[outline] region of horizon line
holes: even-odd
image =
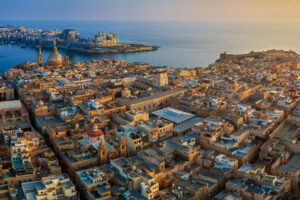
[[[85,19],[54,19],[56,20],[50,19],[40,19],[42,20],[36,19],[0,19],[0,22],[29,22],[27,21],[36,22],[238,22],[236,23],[244,22],[248,22],[273,23],[299,23],[300,19],[290,20],[283,20],[263,19],[264,20],[258,19],[199,19],[195,20],[187,19],[140,19],[142,20],[136,19]]]

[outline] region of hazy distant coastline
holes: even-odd
[[[274,23],[265,23],[261,22],[246,24],[234,22],[219,23],[217,22],[163,22],[153,21],[145,22],[123,21],[19,21],[15,22],[11,21],[1,21],[0,24],[12,24],[16,26],[20,26],[36,28],[40,27],[44,30],[62,29],[72,27],[80,32],[85,37],[92,37],[97,31],[102,30],[110,32],[117,32],[120,43],[144,44],[151,46],[160,46],[156,51],[119,54],[115,53],[96,54],[60,49],[62,56],[69,56],[71,62],[107,58],[125,60],[132,62],[143,62],[158,66],[168,65],[168,66],[193,68],[198,66],[205,67],[212,63],[217,59],[219,55],[225,51],[228,53],[247,53],[252,50],[259,51],[263,51],[269,49],[282,49],[287,50],[291,49],[300,53],[300,27],[295,25],[290,25]],[[11,67],[15,64],[22,63],[29,61],[36,61],[38,52],[36,48],[21,48],[15,45],[0,45],[0,54],[6,57],[0,61],[1,71]],[[51,53],[52,49],[46,50],[42,53],[47,57]],[[21,55],[16,57],[15,55]]]

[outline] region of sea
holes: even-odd
[[[143,44],[158,46],[160,48],[155,51],[118,54],[96,54],[82,53],[60,49],[59,51],[63,56],[68,55],[71,62],[82,61],[90,61],[93,59],[119,59],[134,62],[141,62],[148,63],[155,66],[171,66],[181,68],[206,67],[217,59],[221,53],[247,53],[253,50],[258,51],[273,49],[293,50],[300,53],[300,23],[294,22],[261,22],[219,21],[150,21],[0,21],[0,26],[9,24],[10,25],[21,26],[29,28],[37,28],[45,30],[49,30],[73,28],[84,37],[92,38],[99,32],[117,32],[119,42]],[[13,65],[31,61],[37,62],[38,49],[30,47],[23,48],[19,45],[11,44],[2,44],[0,47],[0,71],[4,71],[13,67]],[[43,49],[43,55],[45,63],[52,50],[50,49]]]

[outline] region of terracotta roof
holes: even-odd
[[[295,88],[291,88],[290,90],[289,88],[289,92],[296,92],[296,89]]]
[[[91,131],[86,134],[90,137],[99,137],[105,134],[103,132],[102,130],[98,130],[96,131]]]

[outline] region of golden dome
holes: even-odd
[[[50,55],[47,60],[47,64],[49,65],[53,65],[58,66],[56,65],[61,65],[63,64],[63,60],[62,55],[58,53],[56,46],[54,46],[53,51]]]

